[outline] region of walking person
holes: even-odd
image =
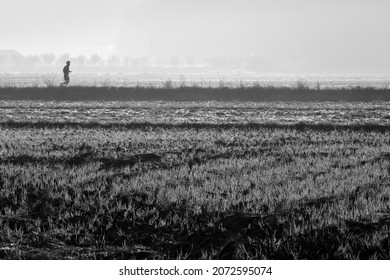
[[[69,70],[70,65],[70,61],[67,61],[65,67],[63,68],[64,78],[65,81],[62,83],[60,84],[63,85],[68,85],[70,80],[69,75],[72,71]]]

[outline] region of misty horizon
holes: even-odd
[[[86,57],[96,54],[105,59],[119,57],[122,65],[125,58],[143,58],[148,60],[149,65],[210,65],[210,60],[220,60],[221,68],[233,68],[225,65],[226,61],[238,68],[252,63],[253,69],[261,71],[327,71],[381,72],[390,70],[390,57],[387,52],[390,47],[390,40],[386,35],[390,25],[390,20],[386,14],[390,4],[380,0],[366,1],[345,1],[341,3],[334,0],[324,2],[303,0],[294,1],[278,0],[274,1],[250,0],[243,1],[231,0],[198,1],[186,0],[168,0],[164,1],[152,0],[114,0],[109,3],[96,3],[90,0],[81,1],[70,0],[62,4],[58,1],[40,0],[32,2],[24,0],[6,1],[0,0],[0,29],[2,36],[0,49],[6,50],[12,49],[27,57],[49,53],[59,56],[67,53],[71,58]]]

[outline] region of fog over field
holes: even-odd
[[[390,45],[389,32],[390,20],[387,15],[390,5],[388,1],[376,0],[315,1],[303,0],[290,1],[282,0],[271,1],[261,0],[215,0],[211,1],[201,0],[131,0],[95,1],[89,0],[79,1],[75,0],[63,1],[39,0],[34,1],[16,0],[14,1],[0,1],[0,32],[2,36],[0,49],[14,49],[25,55],[48,53],[67,54],[71,57],[82,55],[88,56],[95,53],[103,57],[116,56],[138,58],[146,57],[152,63],[165,65],[179,61],[183,64],[200,65],[210,64],[210,60],[221,59],[235,65],[240,65],[237,61],[250,61],[262,71],[289,72],[382,72],[389,70],[390,58],[388,52]],[[222,68],[229,67],[229,63],[220,63]]]
[[[135,260],[390,260],[390,55],[390,2],[382,0],[118,0],[105,1],[84,0],[0,0],[0,259],[15,260]],[[237,273],[229,270],[228,263],[214,263],[214,275],[271,275],[271,269],[254,268],[251,274],[247,266],[269,265],[265,262],[237,263]],[[3,265],[0,261],[1,278],[14,280],[16,273],[42,274],[37,268]],[[344,270],[353,280],[362,279],[365,270],[373,279],[380,269],[368,266]],[[273,268],[277,278],[282,270],[289,274],[288,279],[295,273],[303,280],[306,273],[318,274],[319,269],[299,269],[294,262],[294,269]],[[67,267],[46,266],[54,270],[49,279],[60,272],[63,280],[72,271]],[[95,279],[93,272],[108,279],[99,269],[88,269],[88,278]],[[329,266],[321,274],[335,271],[340,278],[348,279]],[[13,277],[7,277],[4,266],[11,271]],[[350,271],[356,271],[361,277],[353,277]]]

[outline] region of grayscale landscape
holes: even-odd
[[[314,2],[306,0],[292,1],[178,0],[119,0],[96,4],[92,1],[69,1],[65,8],[58,1],[38,0],[33,2],[21,1],[26,7],[22,10],[9,1],[0,1],[0,128],[0,259],[76,260],[87,259],[210,260],[214,259],[255,260],[325,260],[390,260],[390,59],[388,4],[380,0]],[[26,24],[31,24],[32,32],[25,31]]]

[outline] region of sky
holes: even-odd
[[[133,56],[170,57],[174,56],[200,58],[215,57],[246,59],[251,56],[260,58],[277,69],[307,69],[336,71],[344,69],[373,70],[390,69],[390,19],[388,15],[390,8],[390,1],[386,0],[194,0],[112,0],[108,1],[86,0],[0,0],[0,49],[14,49],[25,55],[47,53],[68,53],[72,55],[98,53],[104,56],[115,54]]]

